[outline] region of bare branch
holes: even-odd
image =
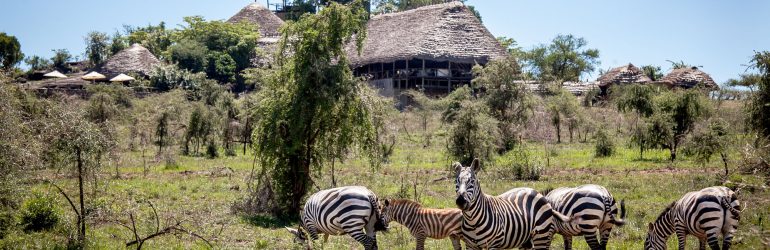
[[[68,202],[78,218],[78,221],[80,221],[80,213],[77,209],[73,202],[69,197],[63,190],[63,189],[49,180],[45,180],[45,182],[50,184],[58,189],[58,190],[65,198]]]

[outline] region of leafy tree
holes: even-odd
[[[27,64],[30,68],[29,67],[29,72],[31,72],[41,70],[46,70],[50,68],[52,63],[51,62],[51,61],[45,58],[39,57],[41,56],[33,55],[35,56],[28,57],[24,60],[25,64]]]
[[[655,109],[653,101],[654,90],[649,85],[634,84],[623,86],[616,86],[614,92],[618,95],[615,99],[617,109],[621,112],[635,112],[637,117],[635,123],[636,134],[633,137],[632,141],[639,146],[640,151],[640,159],[642,159],[646,144],[645,141],[645,134],[639,123],[643,117],[648,117],[652,115]]]
[[[596,49],[586,49],[588,42],[583,38],[579,38],[571,35],[559,35],[554,38],[549,45],[541,45],[527,52],[524,58],[528,63],[530,69],[535,77],[545,81],[579,81],[581,74],[592,72],[599,63],[599,51]]]
[[[18,40],[15,36],[9,35],[4,32],[0,32],[0,68],[5,70],[9,70],[20,62],[24,59],[24,55],[21,51],[21,46]]]
[[[150,86],[160,91],[166,91],[178,88],[186,90],[195,90],[200,89],[204,82],[208,81],[204,73],[192,73],[189,71],[181,69],[174,65],[169,65],[165,66],[156,67],[150,75]]]
[[[173,30],[166,29],[164,22],[161,22],[157,25],[149,25],[145,27],[134,27],[126,25],[124,27],[124,31],[127,36],[128,45],[135,44],[139,44],[148,49],[153,54],[160,59],[164,59],[167,55],[165,53],[173,43],[172,38],[174,34]]]
[[[689,147],[685,149],[685,154],[694,156],[696,161],[704,166],[708,163],[713,155],[719,155],[723,162],[726,174],[728,174],[728,150],[730,143],[728,125],[724,120],[718,119],[712,119],[705,127],[698,129],[693,134],[689,141]]]
[[[111,37],[110,39],[109,50],[109,54],[112,55],[116,54],[125,49],[129,46],[128,42],[128,38],[122,35],[120,32],[116,31]]]
[[[71,70],[67,64],[67,62],[72,61],[73,57],[67,49],[58,49],[56,50],[51,50],[54,52],[54,56],[52,58],[51,57],[52,65],[55,69],[60,71],[64,73],[68,72]]]
[[[503,48],[505,48],[509,55],[514,57],[517,59],[523,57],[525,52],[513,38],[506,37],[502,36],[504,37],[497,37],[498,43],[499,41]]]
[[[641,69],[647,77],[648,77],[653,81],[657,81],[661,79],[664,75],[662,71],[660,66],[648,65],[646,65],[641,67]]]
[[[547,98],[547,110],[550,116],[552,125],[556,128],[557,143],[561,143],[561,126],[567,124],[570,134],[570,140],[572,140],[572,131],[577,128],[579,117],[579,107],[577,98],[566,90],[560,89],[556,95]]]
[[[460,159],[460,163],[467,164],[477,158],[484,160],[490,160],[496,150],[500,148],[501,138],[498,127],[498,121],[489,115],[487,106],[478,101],[467,100],[463,101],[451,128],[449,132],[449,139],[448,150],[451,155]]]
[[[473,70],[476,76],[473,81],[476,86],[482,86],[486,88],[484,100],[490,110],[491,115],[500,121],[500,127],[504,140],[504,149],[509,150],[517,143],[517,130],[526,123],[533,108],[533,101],[530,93],[525,88],[523,84],[518,84],[514,81],[521,79],[521,68],[513,55],[509,55],[507,58],[491,62],[485,67],[475,66]]]
[[[473,90],[465,84],[464,86],[458,88],[453,91],[447,96],[441,100],[442,104],[438,104],[444,108],[442,115],[442,120],[445,122],[452,123],[456,118],[458,113],[462,107],[462,102],[473,99]],[[428,122],[424,117],[424,124]],[[426,128],[426,125],[423,125],[424,129]]]
[[[113,98],[109,94],[103,93],[97,93],[90,97],[88,108],[86,110],[86,117],[91,121],[97,124],[104,124],[112,118],[118,115],[119,111],[117,106],[115,104]]]
[[[209,77],[214,79],[220,82],[235,82],[236,68],[237,66],[235,61],[229,54],[218,52],[213,52],[209,54],[208,61],[208,67],[206,68],[206,72]]]
[[[276,61],[277,71],[269,77],[263,91],[264,95],[258,110],[259,121],[253,134],[257,154],[263,166],[270,167],[273,181],[269,184],[275,191],[275,207],[271,211],[278,215],[294,217],[311,185],[310,173],[321,169],[323,165],[337,158],[336,154],[324,154],[321,149],[337,152],[355,145],[362,147],[362,152],[372,153],[371,144],[376,138],[370,115],[370,109],[361,94],[364,83],[353,77],[346,55],[345,46],[354,34],[359,51],[365,37],[366,11],[360,8],[332,3],[315,15],[306,15],[301,19],[285,28],[279,43]]]
[[[157,140],[155,143],[158,147],[158,155],[162,154],[163,147],[169,145],[169,136],[170,122],[171,114],[167,111],[163,111],[158,118],[155,133]]]
[[[180,68],[195,72],[201,72],[205,70],[207,65],[207,59],[208,49],[197,41],[189,40],[181,40],[169,48],[170,56],[177,64]]]
[[[214,116],[207,106],[198,104],[194,109],[190,116],[185,135],[185,142],[183,150],[184,153],[190,155],[198,155],[200,147],[203,146],[209,147],[210,143],[210,136],[214,133],[215,125]],[[190,148],[192,145],[194,153]]]
[[[600,128],[595,135],[596,142],[595,147],[595,157],[606,157],[611,156],[615,152],[614,145],[612,141],[607,134],[606,128]]]
[[[753,80],[756,84],[757,90],[753,92],[749,100],[746,104],[746,110],[748,114],[747,121],[747,125],[763,139],[770,139],[770,105],[767,104],[770,103],[770,51],[763,51],[761,52],[755,52],[752,61],[753,67],[759,71],[759,79]]]
[[[655,99],[657,110],[650,121],[649,138],[650,143],[656,147],[665,148],[670,150],[670,161],[675,161],[678,149],[685,138],[692,130],[697,122],[707,115],[709,112],[708,102],[702,92],[694,89],[680,91],[669,91],[664,93]]]
[[[749,88],[749,89],[752,93],[754,90],[762,80],[762,75],[754,73],[749,73],[751,74],[741,74],[738,79],[728,79],[728,80],[725,85],[727,86],[734,87],[744,87]]]
[[[92,66],[97,66],[102,64],[109,56],[110,51],[109,44],[109,36],[105,33],[96,31],[92,31],[84,38],[86,46],[86,56]]]

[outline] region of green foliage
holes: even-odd
[[[649,65],[645,65],[641,67],[641,69],[647,77],[648,77],[653,81],[657,81],[661,79],[664,75],[662,71],[660,66]]]
[[[20,62],[24,59],[24,55],[21,51],[21,46],[18,40],[15,36],[9,35],[4,32],[0,32],[0,68],[5,70],[9,70]]]
[[[518,59],[519,58],[523,57],[525,52],[519,45],[516,40],[512,38],[501,36],[503,37],[497,37],[498,42],[500,42],[501,46],[506,49],[509,55],[514,57]],[[521,69],[518,70],[521,71]]]
[[[490,160],[494,154],[501,146],[500,135],[498,127],[498,121],[489,115],[488,108],[482,102],[469,100],[461,103],[461,107],[458,112],[449,133],[448,153],[464,164],[470,164],[476,157],[485,162]]]
[[[594,137],[595,141],[596,139],[594,153],[596,157],[607,157],[613,155],[615,151],[615,147],[614,144],[607,134],[606,128],[599,128]]]
[[[119,111],[117,105],[115,105],[115,102],[111,96],[105,93],[96,93],[90,97],[89,104],[86,110],[86,115],[89,120],[97,124],[101,124],[105,123],[113,118],[118,115]]]
[[[533,153],[523,145],[514,149],[509,152],[507,156],[511,157],[500,157],[503,159],[496,161],[497,169],[497,175],[506,178],[510,178],[522,181],[538,181],[542,176],[545,168],[543,160],[539,157],[533,155]]]
[[[648,132],[649,136],[648,139],[654,148],[666,148],[670,150],[670,157],[671,161],[675,160],[678,147],[692,130],[696,123],[708,115],[710,111],[710,106],[703,93],[695,89],[690,90],[668,91],[661,94],[655,99],[656,110],[650,120],[650,126]]]
[[[647,85],[635,84],[629,84],[631,85],[619,86],[613,86],[612,93],[616,95],[614,98],[618,111],[625,112],[635,112],[640,117],[648,117],[652,115],[654,111],[653,97],[655,93],[653,88]]]
[[[339,159],[339,154],[327,154],[323,152],[341,152],[352,146],[360,146],[363,152],[370,154],[376,138],[376,133],[372,123],[370,102],[362,95],[365,87],[363,82],[353,77],[346,55],[345,46],[354,34],[359,50],[366,36],[365,29],[367,14],[365,10],[332,3],[315,15],[308,15],[284,28],[276,59],[277,72],[269,76],[262,91],[264,95],[257,111],[260,118],[253,134],[257,154],[262,164],[271,168],[272,184],[276,197],[275,201],[276,207],[265,209],[278,215],[294,217],[310,187],[310,173],[320,170],[323,164]],[[262,186],[270,185],[263,182]]]
[[[529,68],[535,77],[544,81],[579,81],[582,74],[592,72],[599,63],[599,51],[596,49],[585,49],[588,43],[584,38],[579,38],[571,35],[559,35],[552,40],[551,44],[547,45],[541,45],[527,52],[524,58],[528,63]]]
[[[90,31],[84,39],[86,46],[86,56],[92,66],[97,66],[102,64],[109,57],[110,53],[110,46],[109,42],[110,38],[106,33],[95,31]]]
[[[149,25],[145,27],[133,27],[126,25],[124,25],[125,34],[127,34],[127,40],[129,45],[134,44],[139,44],[148,49],[153,54],[160,59],[164,59],[167,55],[165,53],[172,44],[172,37],[174,33],[172,30],[166,29],[164,22],[161,22],[157,25]]]
[[[56,203],[53,198],[37,194],[27,200],[26,200],[19,213],[19,222],[25,231],[38,231],[50,229],[57,225],[60,221],[61,213],[60,209],[55,205]]]
[[[442,115],[442,119],[444,122],[453,123],[462,108],[462,103],[471,100],[473,97],[473,90],[465,84],[464,86],[458,88],[453,91],[448,95],[441,100],[440,107],[444,108]]]
[[[706,127],[702,126],[694,132],[689,141],[688,146],[684,152],[686,155],[693,156],[697,162],[704,166],[708,163],[713,155],[721,155],[725,161],[728,148],[731,144],[728,128],[728,124],[724,120],[718,119],[714,119],[709,122]]]
[[[504,150],[512,149],[514,145],[518,143],[518,137],[519,131],[526,124],[533,109],[534,103],[530,92],[525,89],[524,85],[515,83],[515,81],[521,79],[521,68],[513,55],[509,55],[507,58],[491,62],[484,67],[476,66],[473,69],[476,76],[473,82],[474,85],[486,88],[486,92],[483,99],[489,108],[491,115],[499,121],[500,130],[504,139]]]
[[[214,159],[219,157],[219,154],[218,149],[214,141],[209,141],[206,147],[206,157],[210,159]]]
[[[208,65],[206,69],[206,72],[209,77],[216,80],[220,82],[235,82],[236,68],[237,66],[235,61],[229,54],[218,52],[213,52],[209,54],[208,60]]]
[[[599,88],[592,88],[587,92],[586,92],[584,96],[581,100],[581,105],[584,107],[593,107],[599,100],[600,91]]]
[[[208,80],[204,73],[192,73],[189,71],[181,69],[174,65],[157,66],[150,74],[150,86],[160,91],[166,91],[177,88],[193,91],[200,89]]]
[[[30,57],[28,57],[24,60],[25,64],[26,64],[30,67],[28,72],[31,72],[41,70],[48,70],[51,66],[52,62],[49,60],[36,55]]]
[[[12,230],[14,226],[15,222],[14,213],[10,211],[7,211],[3,209],[4,210],[0,210],[0,240],[4,239],[8,232]]]
[[[111,37],[110,39],[109,50],[109,54],[113,55],[116,54],[125,49],[129,46],[128,42],[128,38],[124,36],[119,32],[116,31]]]
[[[191,40],[181,40],[169,48],[171,58],[180,68],[195,72],[202,72],[205,68],[206,70],[208,49],[197,41]]]
[[[207,146],[214,142],[210,141],[210,136],[215,133],[215,121],[214,114],[210,111],[208,107],[200,104],[197,104],[190,116],[185,135],[185,142],[183,150],[183,153],[189,155],[197,155],[201,146]],[[189,148],[192,146],[194,151]]]
[[[107,94],[113,99],[115,104],[122,108],[129,108],[133,106],[133,102],[134,92],[130,89],[122,86],[112,85],[90,85],[86,86],[87,92],[91,95],[95,95],[101,93]]]
[[[51,50],[54,52],[54,55],[51,59],[52,65],[55,69],[60,71],[64,73],[71,71],[70,67],[66,64],[73,59],[73,57],[67,49],[59,49],[55,50]]]
[[[746,104],[746,112],[748,113],[747,124],[749,127],[761,137],[765,139],[770,139],[770,105],[767,104],[770,103],[770,52],[766,51],[756,52],[752,60],[753,66],[755,68],[759,71],[759,78],[752,82],[756,83],[757,89],[751,96],[749,100]]]

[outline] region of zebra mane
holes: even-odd
[[[419,203],[418,202],[406,199],[390,199],[391,206],[408,206],[421,207],[423,206]]]
[[[666,214],[672,209],[676,202],[672,202],[664,209],[658,217],[657,216],[656,222],[660,220]]]
[[[550,193],[550,192],[554,190],[554,188],[550,187],[549,187],[545,189],[541,192],[540,193],[544,196],[545,196]]]

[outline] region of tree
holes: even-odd
[[[86,46],[86,50],[85,53],[91,65],[95,67],[102,64],[109,57],[110,49],[109,38],[107,34],[102,32],[92,31],[84,38]]]
[[[513,38],[506,37],[502,36],[504,37],[497,37],[497,39],[500,43],[503,48],[505,48],[509,55],[515,57],[516,59],[520,58],[524,56],[524,51],[519,45]]]
[[[577,98],[569,92],[560,88],[556,94],[556,95],[546,98],[547,106],[547,110],[550,115],[552,125],[556,128],[557,143],[561,143],[561,128],[564,123],[567,123],[570,135],[570,140],[572,140],[572,131],[577,128],[579,119],[579,106]]]
[[[120,32],[116,31],[112,36],[110,39],[109,50],[109,54],[112,55],[116,54],[125,49],[129,46],[128,42],[128,38],[122,35]]]
[[[695,89],[675,91],[668,91],[659,96],[655,101],[657,109],[650,122],[649,139],[652,144],[670,150],[670,159],[672,162],[676,160],[677,150],[686,137],[692,130],[697,122],[707,115],[709,112],[708,100],[705,100],[703,93]]]
[[[51,62],[51,61],[45,58],[39,57],[41,56],[33,55],[35,56],[28,57],[24,60],[25,64],[27,64],[30,68],[29,67],[29,72],[31,72],[41,70],[46,70],[50,68],[52,63]]]
[[[571,35],[559,35],[555,37],[549,45],[541,45],[527,52],[524,58],[528,63],[529,68],[535,77],[544,81],[579,81],[581,74],[592,72],[599,63],[599,51],[596,49],[585,49],[588,43],[584,38],[579,38]]]
[[[205,71],[207,64],[207,59],[208,49],[197,41],[189,40],[181,40],[169,48],[171,59],[176,62],[179,67],[195,73]]]
[[[166,56],[165,53],[173,43],[172,38],[175,34],[173,30],[166,29],[164,22],[161,22],[157,25],[149,25],[145,27],[135,27],[124,25],[124,33],[127,34],[127,40],[129,45],[136,44],[140,44],[161,60]]]
[[[746,104],[746,110],[748,114],[747,121],[748,127],[758,134],[760,139],[770,139],[770,105],[766,105],[770,102],[770,51],[764,51],[755,53],[752,60],[753,67],[759,71],[759,78],[756,82],[757,90],[753,92],[749,100]]]
[[[762,75],[754,73],[751,73],[747,74],[741,74],[738,79],[728,79],[728,80],[725,85],[727,86],[734,87],[744,87],[749,88],[749,89],[752,93],[754,90],[762,80]]]
[[[723,163],[725,171],[725,175],[729,174],[728,167],[728,150],[730,143],[728,128],[728,124],[724,120],[718,119],[713,119],[707,123],[707,126],[700,126],[701,128],[697,129],[689,141],[689,146],[685,152],[688,155],[694,156],[696,161],[704,166],[708,163],[713,155],[719,155]]]
[[[455,120],[449,132],[449,141],[448,150],[451,155],[459,159],[461,163],[467,164],[477,158],[484,160],[490,160],[494,153],[500,146],[501,138],[498,127],[498,121],[489,115],[487,106],[478,101],[468,100],[462,103]]]
[[[617,109],[621,112],[630,112],[632,111],[636,113],[636,118],[635,125],[636,133],[633,137],[632,141],[640,147],[640,159],[643,159],[643,154],[646,145],[645,140],[645,134],[639,124],[640,120],[644,117],[648,117],[652,115],[654,111],[653,97],[654,93],[653,89],[649,85],[634,84],[624,86],[617,86],[613,92],[619,93],[615,100]]]
[[[73,57],[67,49],[58,49],[56,50],[51,50],[54,52],[54,56],[51,59],[52,65],[55,69],[63,72],[64,73],[68,72],[72,69],[66,64],[73,59]]]
[[[9,70],[23,60],[24,56],[21,50],[21,46],[17,38],[2,32],[0,35],[0,68],[5,70]]]
[[[157,139],[156,143],[158,146],[158,155],[162,154],[163,147],[169,144],[168,140],[169,134],[169,129],[170,125],[169,124],[171,116],[168,111],[163,111],[158,118],[155,133]]]
[[[648,77],[653,81],[657,81],[661,79],[664,76],[660,66],[648,65],[646,65],[641,67],[641,69],[647,77]]]
[[[500,121],[500,130],[503,136],[505,150],[510,150],[517,143],[518,129],[526,123],[533,108],[533,103],[531,95],[525,88],[523,84],[519,84],[514,81],[521,79],[521,69],[514,55],[510,55],[504,59],[490,62],[486,67],[476,66],[473,69],[476,76],[473,81],[476,86],[486,87],[486,92],[484,98],[485,102],[489,108],[491,115]]]
[[[262,92],[264,96],[258,109],[259,120],[253,134],[255,149],[262,166],[269,167],[273,180],[270,184],[275,192],[275,207],[271,211],[277,215],[295,217],[312,182],[310,174],[321,169],[324,164],[339,158],[334,154],[324,154],[321,149],[336,151],[356,145],[360,146],[363,152],[372,153],[371,145],[376,139],[367,102],[361,95],[365,83],[354,77],[349,66],[345,46],[355,33],[356,44],[360,51],[364,39],[367,14],[357,3],[348,6],[332,3],[315,15],[306,15],[301,19],[285,28],[279,43],[276,61],[277,71],[270,76]]]

